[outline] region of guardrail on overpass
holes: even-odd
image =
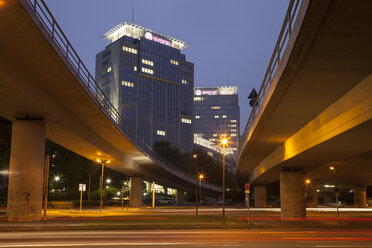
[[[239,156],[241,152],[243,147],[243,146],[248,138],[248,136],[259,109],[263,100],[266,95],[269,86],[281,60],[281,58],[284,52],[289,39],[291,35],[294,23],[298,13],[299,7],[303,0],[291,0],[282,26],[281,30],[268,66],[264,76],[264,78],[260,88],[256,99],[250,114],[243,134],[240,140],[239,149]]]
[[[43,0],[26,0],[24,1],[20,1],[24,8],[30,7],[43,26],[50,36],[51,40],[58,46],[60,50],[72,67],[76,75],[75,77],[80,84],[91,97],[102,111],[111,121],[115,126],[128,140],[153,161],[164,169],[182,178],[187,181],[191,182],[195,182],[195,177],[179,169],[158,154],[138,136],[133,132],[118,111],[112,104],[100,88],[84,64],[60,27]],[[222,192],[221,187],[204,182],[201,186],[217,192]]]

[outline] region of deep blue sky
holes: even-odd
[[[93,75],[95,71],[95,55],[102,50],[109,43],[100,37],[104,33],[124,20],[131,21],[132,17],[132,3],[135,11],[134,23],[190,43],[192,45],[184,50],[187,60],[195,63],[195,86],[218,86],[227,85],[228,79],[231,85],[238,86],[239,100],[241,115],[241,132],[243,132],[250,110],[247,98],[252,88],[258,89],[261,83],[284,19],[285,14],[290,0],[157,0],[46,0],[47,4],[57,21],[84,62]]]

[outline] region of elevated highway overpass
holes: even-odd
[[[372,2],[367,0],[348,1],[344,0],[292,0],[290,4],[283,26],[262,85],[248,121],[240,145],[237,172],[240,180],[257,186],[256,197],[258,205],[265,204],[265,185],[280,180],[282,217],[305,217],[305,176],[312,177],[312,182],[334,184],[336,176],[338,186],[356,186],[355,191],[365,196],[365,186],[372,184],[372,49],[372,17],[370,13]],[[366,205],[364,200],[359,205]],[[332,165],[336,170],[330,171]]]
[[[45,137],[93,161],[97,159],[111,161],[107,166],[132,177],[131,200],[135,206],[142,203],[142,178],[177,189],[181,198],[184,191],[195,191],[195,176],[187,175],[163,159],[130,130],[118,112],[104,95],[60,28],[42,0],[6,0],[0,6],[0,114],[13,122],[10,168],[8,205],[8,217],[14,220],[32,216],[40,217],[43,187],[43,178]],[[202,183],[203,191],[210,194],[221,192],[221,188],[213,185]]]

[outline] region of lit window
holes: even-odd
[[[213,153],[211,152],[207,152],[207,155],[211,156],[212,157],[213,157]]]
[[[157,135],[165,136],[165,131],[161,130],[157,130]]]
[[[110,72],[111,72],[112,69],[111,66],[107,68],[102,71],[103,76],[104,75]]]
[[[209,141],[215,141],[215,139],[209,139]]]
[[[203,133],[194,133],[194,137],[203,137]]]
[[[178,65],[179,64],[178,61],[171,59],[170,62],[171,63],[175,65]]]
[[[231,129],[231,132],[236,132],[236,129]]]
[[[221,134],[222,137],[226,137],[228,135],[226,134]]]
[[[228,125],[231,127],[236,127],[236,125],[234,124],[232,125]]]
[[[134,87],[134,83],[129,82],[125,81],[122,81],[122,85],[125,86],[130,87]]]
[[[200,117],[201,116],[197,115],[196,114],[195,119],[200,119]]]
[[[142,72],[144,72],[149,74],[153,74],[153,70],[152,69],[148,69],[148,68],[143,67],[141,68]]]
[[[188,83],[187,80],[183,79],[182,78],[182,82],[181,80],[182,84],[187,84]]]
[[[203,97],[194,97],[194,101],[203,101]]]
[[[220,109],[220,106],[212,106],[211,109]]]
[[[134,66],[134,71],[137,71],[137,66]]]
[[[180,120],[184,123],[191,124],[192,123],[190,119],[183,118]]]
[[[222,118],[226,118],[227,116],[226,115],[222,115]]]
[[[153,61],[145,60],[147,59],[142,59],[142,63],[148,65],[153,66]]]
[[[231,136],[237,136],[237,134],[236,133],[232,133]]]
[[[214,118],[217,118],[215,119],[219,118],[219,115],[215,115]]]
[[[213,137],[217,137],[217,134],[213,134]]]
[[[232,123],[236,123],[236,120],[231,120]]]
[[[123,45],[122,50],[128,52],[135,54],[137,54],[137,50],[136,49],[125,46],[124,47]]]

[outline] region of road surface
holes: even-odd
[[[0,233],[0,248],[7,247],[118,247],[176,247],[178,248],[185,247],[284,247],[288,248],[293,247],[316,247],[320,248],[353,247],[372,247],[372,229],[324,229],[300,230],[288,229],[283,229],[219,230],[204,229],[192,230],[124,230],[84,231],[26,232],[6,232]]]

